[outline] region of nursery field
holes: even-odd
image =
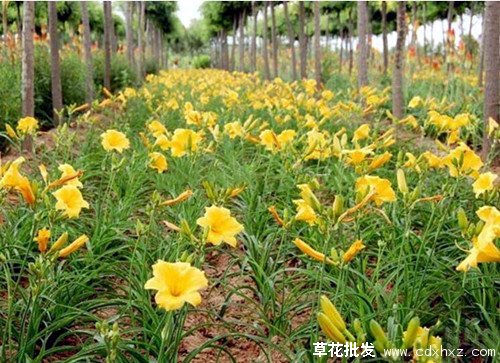
[[[492,362],[500,340],[498,300],[499,263],[500,201],[495,159],[483,159],[472,149],[480,140],[479,91],[468,76],[457,74],[451,82],[441,82],[442,72],[415,74],[402,121],[391,115],[388,89],[380,87],[353,87],[351,82],[332,81],[318,90],[315,81],[263,81],[257,74],[209,70],[171,70],[148,76],[143,86],[110,94],[102,101],[72,111],[59,128],[40,133],[38,120],[28,117],[8,126],[5,134],[12,150],[0,163],[0,362],[327,362],[334,347],[347,362],[345,347],[362,361],[402,360],[401,355],[418,362],[452,361],[454,356],[419,356],[418,349],[449,349],[461,361]],[[487,129],[495,147],[499,141],[499,125],[492,119]],[[21,151],[26,138],[32,138],[31,150]],[[408,349],[404,354],[389,349]]]

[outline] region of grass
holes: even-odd
[[[423,165],[421,174],[403,164],[406,150],[420,154],[419,145],[398,142],[386,149],[394,155],[387,165],[370,173],[390,180],[398,199],[375,209],[371,205],[352,222],[335,224],[330,219],[318,227],[293,220],[299,184],[317,179],[319,187],[314,191],[325,211],[331,206],[336,195],[342,195],[347,209],[359,201],[354,185],[363,172],[334,156],[321,160],[304,160],[309,128],[305,126],[304,115],[311,114],[331,136],[345,126],[348,138],[345,148],[352,148],[351,138],[355,128],[368,119],[373,128],[366,145],[389,127],[384,123],[388,102],[377,105],[373,113],[364,114],[360,105],[364,98],[349,87],[333,89],[335,98],[324,101],[330,111],[341,102],[355,102],[342,111],[322,115],[303,85],[278,82],[267,84],[250,75],[240,75],[211,70],[172,71],[150,79],[135,97],[128,97],[124,104],[117,98],[104,108],[94,107],[101,121],[93,122],[94,115],[79,118],[80,131],[61,128],[55,131],[58,139],[53,150],[43,150],[30,159],[22,170],[38,188],[38,203],[32,208],[1,190],[0,237],[1,254],[0,351],[1,361],[134,362],[206,361],[273,361],[314,362],[313,342],[326,340],[316,321],[319,297],[325,293],[334,303],[349,326],[358,318],[369,342],[373,340],[368,327],[371,319],[377,319],[393,342],[399,342],[410,319],[415,316],[450,348],[498,348],[498,266],[486,263],[464,274],[454,269],[467,254],[457,247],[471,249],[458,227],[456,212],[461,206],[471,221],[478,221],[475,211],[483,205],[498,205],[498,192],[487,200],[473,197],[470,178],[452,178],[446,169],[432,170]],[[151,276],[151,265],[160,259],[171,262],[185,260],[206,271],[210,281],[202,305],[168,313],[156,306],[152,293],[143,286]],[[146,123],[158,118],[171,132],[180,127],[203,131],[205,137],[199,150],[178,158],[164,151],[170,165],[162,175],[148,167],[148,149],[138,133],[145,132],[153,149],[154,138],[147,132]],[[55,200],[50,193],[42,197],[43,181],[36,168],[41,162],[48,168],[50,181],[58,178],[57,164],[67,163],[82,171],[83,196],[92,206],[77,219],[67,219],[54,209]],[[238,247],[200,245],[190,235],[202,239],[203,232],[195,222],[211,204],[223,204],[246,229],[238,237]],[[293,143],[286,150],[272,153],[263,146],[241,138],[231,139],[222,132],[226,123],[236,121],[244,122],[251,116],[259,122],[249,133],[256,137],[267,127],[278,133],[289,127],[298,131]],[[33,239],[39,228],[51,228],[53,239],[68,231],[71,241],[83,233],[90,237],[86,247],[63,260],[40,254]],[[350,262],[336,266],[318,262],[300,252],[292,242],[297,236],[329,256],[331,248],[346,251],[355,239],[362,239],[366,247]],[[450,97],[455,105],[444,113],[471,112],[480,119],[480,107],[458,108],[469,89],[455,81],[443,91],[417,79],[411,95]],[[215,112],[220,133],[205,125],[186,125],[182,108],[190,101],[195,110]],[[121,154],[102,149],[100,133],[114,128],[126,134],[132,145]],[[423,197],[443,195],[443,201],[414,203],[397,191],[396,168],[405,168],[409,189]],[[182,204],[160,208],[159,202],[175,197],[188,188],[195,194]],[[206,333],[196,347],[186,350],[183,342],[202,331]],[[279,226],[267,209],[273,204],[288,225],[287,229]],[[244,186],[244,190],[234,198],[225,197],[225,190]],[[163,220],[183,227],[181,234],[166,229]],[[165,103],[175,98],[181,108],[172,110]],[[244,356],[240,353],[242,341],[250,345]],[[237,100],[231,100],[229,91],[237,91]],[[471,126],[472,135],[480,135],[477,126]],[[278,121],[287,114],[291,120],[285,123]],[[215,262],[222,258],[227,262],[221,266]],[[424,123],[424,112],[417,119]]]

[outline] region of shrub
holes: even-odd
[[[211,61],[210,56],[206,55],[200,55],[195,57],[194,57],[192,62],[193,68],[198,69],[202,69],[209,68],[211,64]]]
[[[159,70],[159,66],[157,61],[153,58],[149,58],[145,60],[145,71],[146,75],[151,74],[158,74]]]
[[[137,76],[135,70],[129,66],[126,57],[122,54],[116,54],[112,57],[111,70],[111,92],[114,92],[126,87],[134,85],[137,81]],[[93,52],[94,81],[98,92],[102,89],[104,81],[104,51]]]
[[[12,63],[7,60],[1,60],[0,65],[0,132],[4,132],[6,123],[14,125],[21,116],[21,72],[20,63],[16,61]],[[4,138],[0,137],[0,151],[3,150],[7,143]]]

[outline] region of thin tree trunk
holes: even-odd
[[[275,6],[274,2],[270,2],[271,14],[271,25],[272,29],[271,33],[272,39],[272,51],[273,69],[273,73],[275,78],[279,77],[278,76],[278,53],[277,34],[276,23]]]
[[[139,19],[138,24],[138,53],[137,66],[139,79],[143,80],[144,74],[144,53],[145,49],[144,42],[144,36],[145,14],[145,3],[139,0],[138,5],[138,10],[139,8],[138,15]]]
[[[486,27],[486,17],[485,10],[483,10],[482,19],[482,27],[483,33],[481,37],[480,56],[479,68],[478,73],[478,87],[482,87],[483,85],[484,68],[485,46],[485,33],[484,31]]]
[[[24,12],[23,16],[22,51],[22,113],[23,117],[30,116],[34,116],[34,44],[33,40],[34,30],[34,9],[35,3],[31,1],[24,1],[23,8]]]
[[[229,55],[227,39],[227,31],[223,28],[221,35],[221,49],[223,60],[223,69],[225,70],[229,70]]]
[[[239,27],[239,69],[242,73],[245,70],[244,59],[245,39],[244,30],[246,13],[244,9],[240,16]]]
[[[354,26],[352,16],[352,8],[350,8],[349,11],[349,18],[348,33],[349,57],[349,76],[353,75],[352,74],[353,64],[354,60],[353,53],[353,28]]]
[[[22,42],[23,26],[23,19],[21,15],[21,1],[16,1],[17,18],[18,34],[18,40],[19,38]]]
[[[449,59],[450,54],[448,54],[448,51],[452,51],[453,47],[452,41],[450,32],[451,34],[453,15],[454,1],[449,1],[449,4],[447,18],[448,26],[446,36],[446,43],[444,44],[448,45],[444,47],[445,51],[445,57],[447,64],[447,71],[449,72],[452,70],[452,66],[451,59]]]
[[[398,2],[397,15],[397,37],[395,53],[395,60],[393,72],[392,94],[393,100],[392,111],[394,116],[399,119],[403,118],[404,100],[404,91],[403,87],[404,67],[403,61],[404,57],[405,31],[405,2],[403,1]]]
[[[300,1],[299,4],[299,37],[300,59],[300,75],[301,79],[307,78],[307,41],[305,32],[306,22],[305,7],[304,2]]]
[[[93,69],[91,47],[91,39],[89,17],[88,9],[86,1],[82,1],[81,4],[82,15],[83,37],[84,55],[86,67],[87,68],[86,75],[86,103],[90,105],[93,101],[94,97],[94,90]]]
[[[33,39],[35,23],[34,22],[34,13],[35,3],[31,1],[25,1],[23,7],[24,11],[23,18],[22,47],[22,116],[25,117],[29,116],[33,117],[35,112],[34,107],[34,43]],[[28,151],[31,150],[32,144],[32,140],[30,136],[25,138],[23,147]]]
[[[320,18],[320,5],[319,1],[315,1],[314,4],[314,42],[315,64],[315,75],[316,85],[319,90],[321,87],[322,79],[321,70],[322,66],[321,61],[321,48],[320,39],[321,35]]]
[[[360,88],[364,86],[368,85],[368,77],[367,38],[367,24],[368,20],[367,11],[367,1],[358,1],[357,5],[358,13],[358,17],[357,24],[359,44],[358,65],[358,85]]]
[[[264,62],[264,73],[265,79],[269,80],[271,78],[270,71],[269,59],[268,50],[268,18],[267,14],[268,2],[264,2],[263,17],[263,33],[262,46]]]
[[[4,43],[7,44],[8,42],[8,20],[7,16],[8,2],[6,1],[2,1],[2,22],[4,39]]]
[[[388,49],[387,28],[387,3],[386,1],[382,1],[381,7],[382,17],[382,27],[383,49],[383,74],[386,75],[387,73],[389,60],[388,59]]]
[[[134,51],[133,30],[133,26],[132,17],[134,2],[130,1],[126,5],[125,17],[126,23],[126,36],[127,50],[127,54],[128,62],[131,67],[135,67],[134,55]]]
[[[60,121],[58,112],[63,108],[60,62],[59,55],[59,38],[57,26],[57,3],[54,1],[48,1],[48,16],[50,40],[51,68],[51,89],[53,113],[53,118],[56,125],[58,125]]]
[[[252,5],[253,25],[253,29],[251,41],[251,47],[250,51],[251,55],[250,54],[251,60],[251,71],[255,73],[257,66],[256,67],[257,49],[257,19],[258,11],[256,6],[255,1],[252,1]]]
[[[235,70],[236,58],[236,40],[237,30],[238,16],[234,14],[233,21],[233,34],[232,38],[231,55],[231,65],[230,70],[233,71]]]
[[[104,86],[107,90],[111,91],[111,38],[112,17],[111,8],[111,1],[103,1],[104,19],[104,49],[105,57],[104,80]]]
[[[470,43],[472,39],[472,31],[474,12],[476,4],[477,3],[472,3],[470,10],[470,20],[468,32],[468,40],[467,44],[471,44]],[[473,55],[472,51],[473,50],[468,47],[466,47],[466,51],[464,53],[464,65],[467,58],[467,55],[469,52],[470,56],[470,63],[469,70],[473,69],[472,68],[473,60]]]
[[[487,1],[485,8],[485,19],[484,37],[485,53],[484,57],[485,69],[485,85],[484,108],[483,154],[483,158],[486,159],[491,147],[491,140],[488,134],[488,123],[489,117],[498,122],[500,121],[500,52],[500,46],[499,42],[500,30],[500,2]]]
[[[343,61],[343,51],[344,39],[345,37],[343,31],[341,31],[340,34],[340,42],[339,59],[339,71],[340,75],[342,73]]]
[[[296,57],[294,44],[295,42],[295,38],[291,21],[290,20],[288,10],[288,2],[284,0],[283,4],[284,10],[285,23],[286,22],[289,41],[289,46],[291,54],[291,59],[292,65],[291,63],[292,71],[292,79],[295,80],[297,79],[297,72]]]

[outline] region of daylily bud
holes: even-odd
[[[476,227],[475,234],[478,235],[480,234],[483,229],[483,228],[485,224],[483,221],[479,221],[476,225]]]
[[[376,342],[380,342],[383,346],[383,347],[387,347],[388,345],[388,340],[386,335],[380,324],[373,319],[370,322],[370,329],[371,333],[375,338]]]
[[[60,249],[67,243],[68,239],[68,233],[66,232],[64,233],[63,233],[51,247],[49,251],[49,253]]]
[[[398,187],[401,192],[401,193],[405,194],[409,192],[406,180],[404,171],[402,169],[398,169],[397,172],[397,179]]]
[[[346,325],[340,314],[332,302],[324,295],[322,295],[320,299],[320,305],[322,310],[325,314],[334,324],[341,332],[345,330],[346,329]]]
[[[418,330],[420,326],[420,322],[418,317],[413,317],[408,324],[407,329],[403,334],[403,348],[407,348],[412,347],[414,343],[417,336]]]
[[[68,246],[60,251],[59,253],[59,257],[63,258],[78,250],[89,241],[89,239],[86,235],[82,235]]]
[[[347,342],[345,337],[337,328],[333,323],[326,315],[322,313],[318,313],[317,315],[317,319],[320,326],[322,330],[326,335],[328,338],[335,342],[343,343]]]
[[[462,231],[463,232],[467,230],[469,223],[465,212],[463,208],[459,208],[457,212],[458,224],[459,226]]]
[[[335,217],[337,217],[341,215],[344,211],[344,199],[342,195],[336,195],[333,204],[333,210]]]

